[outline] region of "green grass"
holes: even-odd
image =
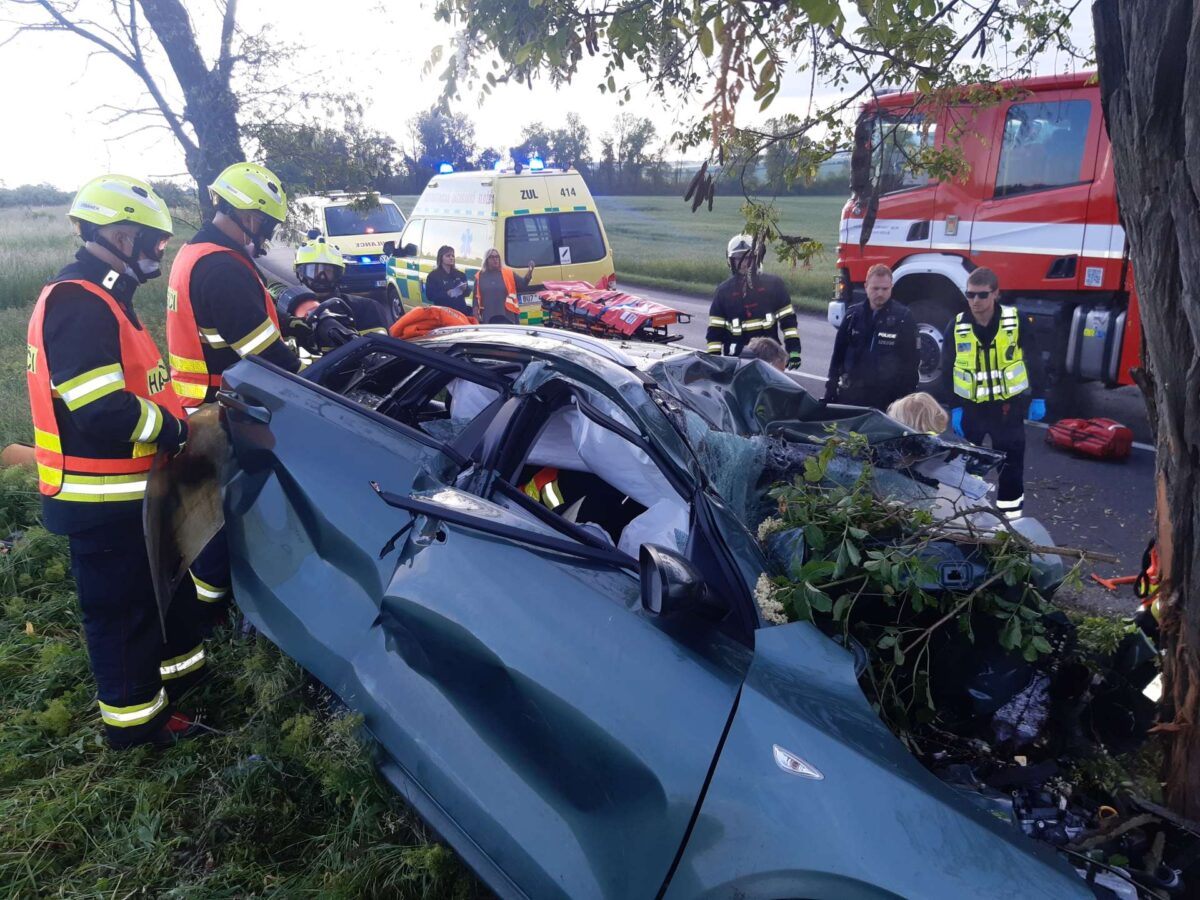
[[[23,533],[11,552],[0,556],[0,848],[0,897],[417,897],[466,898],[484,892],[452,852],[437,843],[374,770],[359,718],[329,708],[306,684],[303,672],[264,639],[244,638],[225,628],[208,644],[216,678],[186,701],[189,710],[202,710],[210,733],[162,752],[142,749],[117,753],[104,746],[63,537],[49,535],[36,524],[39,506],[32,474],[0,469],[0,536]]]
[[[602,196],[595,199],[613,249],[619,282],[711,296],[715,286],[729,274],[724,252],[729,238],[744,229],[741,196],[716,197],[712,213],[703,208],[694,214],[680,197]],[[823,312],[831,295],[837,249],[837,233],[844,197],[786,197],[775,201],[780,213],[780,227],[786,234],[807,236],[822,242],[826,251],[807,268],[791,268],[775,261],[774,252],[769,252],[765,269],[783,277],[795,301],[803,307]],[[407,216],[418,198],[411,194],[392,197]]]

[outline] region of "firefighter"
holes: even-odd
[[[762,244],[755,253],[755,241],[749,234],[738,234],[728,242],[727,253],[731,276],[717,287],[710,308],[710,315],[706,338],[708,353],[738,357],[747,343],[757,336],[770,337],[778,341],[780,328],[788,356],[787,369],[799,369],[801,361],[801,347],[796,316],[787,288],[780,277],[757,271],[766,249]]]
[[[162,255],[174,227],[166,204],[143,180],[108,174],[86,183],[74,198],[68,215],[83,243],[74,260],[41,290],[28,327],[27,374],[44,523],[48,530],[68,537],[72,569],[107,742],[116,749],[141,744],[165,746],[196,733],[196,722],[176,709],[173,701],[206,674],[204,650],[193,624],[183,621],[174,604],[168,614],[166,643],[162,636],[142,522],[142,502],[155,453],[176,453],[187,441],[188,425],[155,342],[134,311],[132,299],[137,286],[159,275]]]
[[[916,391],[919,380],[917,325],[907,307],[892,299],[892,272],[886,265],[878,264],[870,268],[865,281],[866,299],[848,309],[835,337],[824,398],[826,402],[873,407],[883,411],[894,401]]]
[[[340,252],[319,236],[297,248],[293,270],[303,287],[284,290],[278,297],[280,317],[285,331],[311,353],[326,353],[356,336],[370,333],[387,334],[389,321],[382,306],[370,297],[338,292],[338,282],[345,269],[345,263]]]
[[[518,275],[510,267],[503,265],[499,251],[493,247],[486,252],[482,269],[476,273],[474,294],[475,300],[475,315],[482,324],[516,324],[519,320],[519,306],[518,291],[527,288],[532,278],[535,265],[531,259],[524,275]]]
[[[178,252],[171,269],[168,286],[167,343],[172,382],[186,413],[214,400],[223,371],[246,356],[256,355],[288,371],[298,372],[301,360],[282,342],[275,303],[253,260],[265,253],[264,246],[287,215],[287,198],[278,178],[264,167],[251,163],[234,163],[219,174],[209,188],[217,213]],[[211,619],[219,622],[226,612],[230,581],[224,535],[219,533],[192,565],[191,574],[199,599],[210,605]]]
[[[1024,420],[1040,421],[1046,416],[1045,402],[1041,397],[1043,386],[1041,359],[1030,327],[1023,325],[1016,307],[998,304],[1000,292],[995,272],[982,266],[969,274],[965,294],[970,312],[959,313],[945,331],[950,338],[943,351],[943,375],[945,392],[954,394],[956,405],[950,412],[954,432],[977,445],[990,435],[993,448],[1006,454],[999,472],[997,506],[1008,518],[1020,518],[1023,509]]]

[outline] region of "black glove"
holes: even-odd
[[[340,297],[334,297],[323,302],[306,316],[305,321],[313,334],[317,352],[325,353],[348,342],[358,336],[350,309],[347,303]]]

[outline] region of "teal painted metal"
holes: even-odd
[[[585,561],[427,515],[414,516],[381,503],[369,483],[517,532],[562,536],[548,525],[468,490],[462,457],[415,427],[382,416],[314,384],[354,355],[386,351],[436,369],[439,349],[543,364],[507,401],[490,406],[481,441],[497,439],[539,386],[563,378],[591,387],[614,404],[692,506],[694,560],[710,573],[724,567],[730,607],[757,619],[749,593],[766,563],[747,529],[705,485],[694,451],[641,376],[618,360],[543,333],[509,328],[456,332],[411,346],[378,336],[355,341],[319,362],[301,379],[249,359],[225,373],[226,388],[269,412],[269,426],[226,409],[234,457],[224,495],[235,590],[249,621],[359,712],[387,755],[384,773],[501,896],[606,898],[667,897],[953,898],[1091,896],[1070,867],[1005,824],[990,819],[920,767],[870,710],[855,680],[849,655],[807,624],[760,628],[739,641],[703,615],[656,618],[640,609],[638,580],[627,568]],[[774,757],[778,745],[823,777],[817,780],[783,770]],[[731,402],[706,414],[747,417],[757,406]],[[459,358],[454,378],[479,371]],[[384,552],[389,538],[406,528],[394,549]]]

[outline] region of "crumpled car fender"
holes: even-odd
[[[1018,829],[970,806],[924,769],[883,725],[855,682],[852,656],[805,622],[758,630],[755,656],[697,819],[668,888],[666,897],[825,898],[1027,898],[1092,897],[1082,880],[1048,848],[1028,840]],[[776,829],[764,831],[763,822],[779,823]],[[777,760],[776,747],[788,754]]]

